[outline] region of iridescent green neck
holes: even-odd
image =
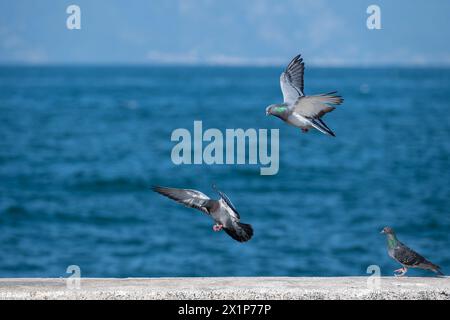
[[[393,248],[397,246],[398,242],[398,240],[395,235],[396,234],[388,234],[387,236],[387,240],[388,246],[389,248]]]
[[[282,106],[278,106],[274,108],[274,111],[278,113],[282,113],[286,111],[287,109],[287,107]]]

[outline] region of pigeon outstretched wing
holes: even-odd
[[[284,101],[286,103],[291,104],[295,103],[298,98],[304,96],[304,69],[305,69],[303,60],[300,54],[294,57],[280,77],[280,84],[283,95]]]
[[[156,186],[152,188],[154,191],[159,193],[188,207],[197,209],[209,215],[209,210],[213,205],[214,200],[212,200],[207,196],[201,192],[196,190],[190,189],[180,189]]]
[[[342,96],[336,95],[336,91],[329,93],[303,97],[296,102],[294,108],[294,112],[308,118],[316,119],[320,118],[327,113],[332,111],[336,108],[332,105],[340,105],[343,101]]]
[[[231,201],[225,193],[219,190],[213,184],[213,189],[218,193],[221,198],[225,203],[231,210],[231,215],[235,216],[235,217],[238,221],[240,218],[240,216],[237,210]]]

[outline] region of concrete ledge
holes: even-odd
[[[68,289],[66,285],[66,279],[16,278],[12,279],[0,279],[0,299],[229,299],[233,300],[238,299],[446,299],[450,299],[450,278],[412,278],[406,277],[402,278],[384,277],[380,279],[380,289],[369,290],[367,285],[368,277],[330,277],[324,278],[306,277],[225,277],[223,278],[150,278],[104,279],[95,279],[81,278],[80,289]]]

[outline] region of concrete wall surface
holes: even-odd
[[[222,277],[220,278],[128,278],[124,279],[106,278],[81,278],[78,286],[76,280],[64,278],[55,279],[35,278],[6,278],[0,279],[0,299],[402,299],[443,299],[450,300],[450,278],[424,277],[382,277],[377,279],[373,277]]]

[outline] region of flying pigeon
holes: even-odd
[[[227,196],[222,192],[218,190],[213,186],[213,189],[219,194],[220,198],[219,200],[215,200],[211,199],[200,191],[189,189],[180,189],[155,186],[153,190],[188,207],[197,209],[209,215],[215,222],[213,230],[217,232],[223,230],[232,238],[240,242],[245,242],[251,239],[253,235],[253,227],[249,224],[240,223],[240,216],[238,212]]]
[[[394,276],[403,276],[407,272],[408,268],[418,268],[427,270],[431,270],[439,275],[445,275],[440,271],[440,267],[432,263],[416,252],[406,246],[401,242],[397,238],[392,228],[386,226],[381,232],[382,234],[386,234],[387,238],[388,253],[390,257],[400,263],[403,267],[394,271]]]
[[[291,125],[299,128],[304,132],[308,132],[309,128],[314,128],[323,133],[335,137],[334,133],[324,122],[321,118],[327,113],[332,111],[336,108],[332,105],[340,105],[343,101],[342,96],[336,95],[337,91],[322,94],[307,96],[304,93],[304,72],[305,66],[300,54],[294,57],[280,77],[280,84],[284,100],[283,104],[272,104],[266,108],[266,115],[272,115],[277,117]]]

